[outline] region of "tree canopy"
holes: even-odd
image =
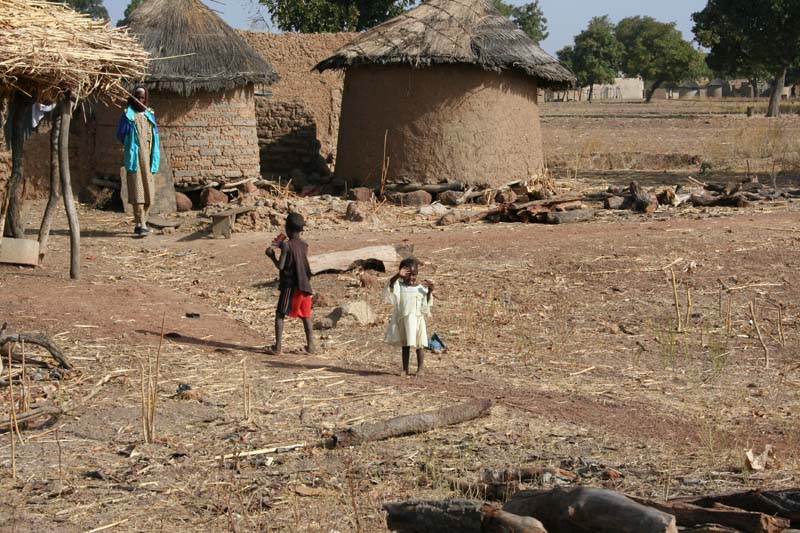
[[[347,31],[363,31],[402,13],[406,8],[414,4],[416,0],[306,0],[302,2],[295,0],[258,0],[269,10],[272,21],[280,30],[310,33],[317,33]]]
[[[141,4],[143,0],[130,0],[130,1],[123,14],[123,18],[117,22],[117,26],[121,26],[126,25],[129,18],[132,12]]]
[[[567,46],[558,51],[558,58],[564,63],[569,66],[576,76],[580,87],[589,87],[589,102],[593,100],[593,85],[598,84],[613,83],[617,75],[624,51],[621,44],[615,35],[615,26],[607,16],[592,18],[586,29],[575,37],[575,46]]]
[[[793,0],[709,0],[706,7],[701,11],[693,14],[695,36],[699,43],[711,50],[706,60],[711,68],[731,76],[745,76],[749,78],[773,78],[771,99],[767,116],[775,117],[780,114],[780,101],[788,70],[800,63],[800,2]]]
[[[493,3],[500,13],[509,18],[533,40],[537,44],[546,39],[549,35],[547,27],[547,21],[538,0],[518,6],[515,6],[502,0],[493,0]]]
[[[59,3],[63,3],[68,5],[76,11],[90,15],[93,19],[108,19],[109,15],[107,10],[104,5],[103,0],[50,0]]]
[[[685,40],[675,23],[666,23],[660,22],[651,17],[636,16],[623,19],[616,25],[616,35],[624,50],[621,66],[621,71],[630,77],[640,76],[651,83],[646,100],[650,101],[656,90],[665,82],[671,81],[676,82],[710,75],[705,63],[703,53],[695,49],[692,44]]]

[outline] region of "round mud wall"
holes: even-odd
[[[368,66],[349,68],[346,75],[337,152],[336,175],[352,185],[380,186],[384,156],[388,162],[387,183],[435,183],[453,181],[474,185],[498,186],[516,180],[539,176],[543,170],[542,143],[537,102],[537,86],[534,79],[519,73],[506,71],[501,74],[466,65],[438,66],[417,69],[406,66]]]

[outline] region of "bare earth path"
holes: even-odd
[[[586,484],[606,484],[643,495],[688,493],[739,486],[794,484],[800,444],[795,413],[800,404],[798,279],[800,226],[794,203],[739,211],[686,212],[645,217],[605,215],[595,222],[573,226],[471,225],[440,230],[398,208],[365,225],[330,225],[309,229],[307,237],[314,252],[407,241],[427,264],[422,275],[438,282],[438,299],[430,326],[450,343],[449,353],[429,356],[429,375],[417,381],[397,377],[399,355],[381,343],[383,324],[321,331],[322,354],[267,357],[257,349],[270,342],[275,291],[263,248],[271,234],[237,234],[228,242],[181,233],[131,240],[123,215],[84,211],[84,277],[79,283],[66,280],[67,241],[62,220],[45,269],[0,268],[2,319],[21,329],[46,331],[61,341],[80,369],[64,386],[68,394],[80,396],[105,374],[117,375],[78,417],[58,420],[59,442],[46,426],[26,432],[32,438],[18,450],[19,480],[4,479],[5,500],[0,511],[20,531],[47,528],[83,530],[125,520],[122,530],[150,530],[158,528],[308,530],[380,530],[379,503],[388,499],[449,495],[448,476],[474,477],[481,468],[531,464],[564,464],[590,458],[624,473],[623,479],[586,478]],[[224,466],[212,458],[222,453],[319,439],[332,428],[429,408],[469,397],[490,397],[498,403],[490,419],[354,450],[289,452],[270,464],[259,458]],[[139,431],[139,362],[157,347],[163,317],[169,334],[160,389],[161,443],[142,447]],[[329,302],[315,314],[351,299],[367,300],[383,318],[379,287],[359,287],[353,274],[316,277],[315,288]],[[742,473],[743,450],[774,445],[781,462],[775,469],[752,476]],[[686,288],[692,292],[692,312],[685,335],[670,334],[675,313],[667,266],[676,270],[683,313]],[[774,363],[767,371],[749,320],[749,303],[755,301]],[[254,383],[252,419],[242,420],[242,359]],[[201,401],[183,402],[173,397],[179,383],[188,383],[202,395]],[[732,331],[726,332],[727,293],[720,294],[720,281],[731,289]],[[785,346],[780,345],[775,308],[782,304]],[[300,344],[300,327],[289,324],[289,346]],[[0,449],[4,472],[10,464],[8,445]],[[142,455],[129,457],[119,451],[135,445]]]

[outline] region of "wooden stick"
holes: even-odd
[[[759,326],[757,321],[754,303],[751,300],[750,304],[750,308],[753,324],[755,328],[758,338],[764,351],[765,368],[770,368],[770,357],[768,348],[764,340]]]
[[[291,451],[306,447],[308,443],[302,442],[303,443],[292,444],[260,449],[247,452],[243,452],[235,453],[214,457],[214,461],[225,460],[235,458],[249,457],[274,453],[279,453]]]
[[[727,335],[730,337],[732,334],[732,295],[728,292],[727,305],[727,321],[726,319]]]
[[[61,118],[59,142],[59,169],[63,194],[63,198],[67,215],[70,233],[70,278],[74,280],[80,279],[80,226],[73,195],[70,171],[69,150],[69,134],[73,104],[68,95],[63,98],[59,107]]]
[[[778,316],[779,336],[782,348],[786,346],[786,342],[784,333],[783,322],[783,315],[782,304],[778,303],[777,305],[778,309]]]
[[[95,533],[113,528],[126,523],[131,519],[127,518],[126,519],[102,526],[88,531],[87,533]]]
[[[17,476],[16,465],[16,447],[14,433],[14,429],[16,426],[16,421],[14,401],[13,386],[11,367],[12,360],[11,355],[13,350],[9,350],[8,361],[9,391],[9,433],[11,441],[11,452],[12,474],[12,479],[16,480]]]
[[[50,188],[48,201],[39,230],[39,265],[43,263],[47,250],[50,231],[61,195],[61,184],[59,167],[58,148],[58,144],[60,135],[61,115],[57,112],[53,114],[50,138]]]
[[[691,291],[688,284],[686,288],[687,302],[686,314],[685,317],[684,324],[688,326],[690,322],[692,308],[692,304]]]
[[[677,323],[677,327],[676,332],[681,333],[683,328],[679,302],[678,298],[677,285],[676,278],[674,270],[670,267],[672,290],[673,288],[674,301],[676,316]]]

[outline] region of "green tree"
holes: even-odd
[[[76,11],[90,15],[93,19],[109,19],[108,13],[103,3],[103,0],[50,0],[56,3],[62,3],[66,4]]]
[[[575,44],[561,49],[557,53],[558,58],[570,68],[576,76],[579,87],[589,87],[589,102],[593,101],[593,90],[595,84],[613,83],[618,73],[624,51],[621,44],[615,35],[615,26],[607,16],[592,18],[586,29],[575,37]]]
[[[128,20],[132,12],[141,5],[143,0],[130,0],[130,1],[124,12],[122,20],[117,21],[117,26],[124,26],[128,24]]]
[[[616,36],[625,48],[622,64],[622,71],[629,77],[640,76],[651,84],[647,94],[647,101],[650,102],[656,90],[665,82],[677,82],[709,75],[704,55],[683,38],[675,23],[662,23],[650,17],[635,16],[623,19],[617,24]]]
[[[776,117],[780,115],[780,102],[788,71],[800,62],[800,2],[793,0],[709,0],[706,7],[701,11],[693,14],[695,36],[700,44],[711,49],[707,59],[709,67],[734,75],[741,75],[753,78],[766,75],[773,79],[767,117]]]
[[[283,31],[292,31],[310,33],[349,31],[362,31],[400,14],[408,7],[414,4],[416,0],[306,0],[301,2],[297,0],[258,0],[269,9],[272,22]]]
[[[515,6],[502,0],[493,0],[494,7],[504,16],[509,18],[533,40],[537,44],[544,40],[549,36],[547,24],[548,22],[544,15],[543,11],[538,0],[518,6]]]

